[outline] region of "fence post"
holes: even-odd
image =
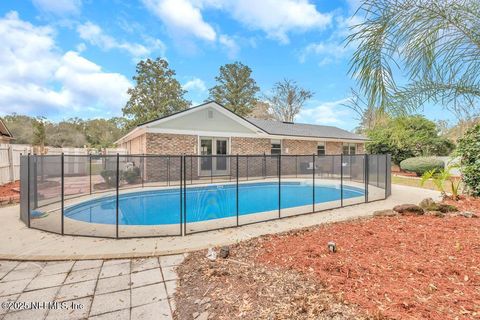
[[[313,170],[312,187],[312,202],[313,212],[315,212],[315,179],[316,169],[315,171],[316,163],[316,156],[317,155],[313,154]]]
[[[141,176],[142,190],[144,187],[144,180],[145,176],[144,178],[145,172],[145,157],[142,153],[141,160]]]
[[[183,156],[180,156],[180,182],[179,180],[180,186],[180,197],[179,195],[180,203],[180,234],[181,236],[185,235],[183,233],[183,177]]]
[[[246,160],[246,179],[248,182],[249,178],[249,158],[247,155]]]
[[[170,186],[170,163],[171,159],[170,156],[167,156],[167,186]]]
[[[119,181],[120,183],[119,174],[119,153],[117,153],[116,162],[116,237],[118,240],[119,236]]]
[[[30,166],[30,153],[28,153],[27,156],[27,194],[28,198],[27,205],[28,226],[29,229],[30,227],[31,214],[30,209],[30,199],[31,201],[30,192],[30,173],[31,175]]]
[[[278,193],[278,210],[279,218],[281,218],[281,154],[279,154],[278,157]]]
[[[90,194],[92,194],[92,157],[90,153],[89,155],[89,184]]]
[[[341,175],[340,179],[341,185],[340,184],[341,194],[341,207],[343,207],[343,154],[344,153],[340,154],[340,171]]]
[[[61,234],[64,235],[64,200],[65,196],[64,185],[65,187],[64,180],[64,154],[62,151],[61,158]]]
[[[296,176],[297,179],[298,177],[298,155],[295,155],[296,172],[295,176]]]
[[[239,157],[237,152],[236,159],[236,223],[238,227],[239,225]]]
[[[364,157],[364,173],[365,191],[365,203],[368,203],[368,196],[369,178],[369,161],[368,154],[365,154]]]
[[[9,182],[11,182],[15,181],[14,166],[13,151],[13,147],[12,145],[8,145],[7,151],[8,153],[9,169],[9,173],[10,179],[9,177]]]
[[[388,196],[387,195],[387,186],[388,180],[387,176],[388,172],[387,173],[388,169],[388,157],[386,153],[385,155],[385,186],[384,184],[385,190],[385,198],[386,200]]]
[[[184,233],[186,236],[187,232],[187,216],[186,197],[186,159],[184,155],[183,158],[183,171],[184,169],[183,180],[184,185],[183,192],[183,205],[184,223]]]

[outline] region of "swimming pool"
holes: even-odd
[[[175,188],[133,192],[119,195],[119,225],[164,225],[179,224],[181,220],[181,204],[180,187]],[[237,208],[237,203],[236,199],[237,191],[235,184],[222,184],[187,188],[185,200],[186,208],[185,218],[187,223],[206,221],[216,219],[227,218],[236,216]],[[280,208],[284,209],[312,205],[315,193],[315,204],[338,200],[342,197],[340,186],[320,184],[313,187],[311,182],[282,182],[280,190]],[[278,182],[263,182],[259,183],[242,183],[238,185],[238,215],[246,215],[277,210],[279,206],[279,187]],[[116,224],[116,196],[109,196],[90,200],[65,208],[65,217],[84,222],[104,224]],[[349,186],[343,186],[343,199],[358,197],[364,197],[364,189]]]

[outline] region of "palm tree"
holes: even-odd
[[[478,106],[480,95],[480,0],[365,0],[357,13],[363,17],[363,22],[353,28],[353,32],[346,40],[358,46],[351,60],[350,74],[356,79],[361,93],[365,95],[368,106],[375,108],[381,112],[414,111],[428,102],[440,104],[456,112]]]

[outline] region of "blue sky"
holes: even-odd
[[[357,125],[356,115],[342,105],[349,98],[350,88],[355,84],[348,74],[348,62],[354,46],[345,47],[344,40],[349,31],[349,27],[359,21],[359,17],[351,17],[358,5],[358,0],[333,1],[283,0],[141,0],[137,1],[77,0],[54,0],[10,1],[0,2],[0,115],[14,112],[36,116],[43,116],[56,121],[70,117],[92,118],[118,116],[128,97],[125,90],[131,86],[136,64],[140,59],[162,57],[167,59],[177,74],[177,78],[188,92],[187,97],[194,104],[204,102],[221,65],[238,60],[252,68],[254,77],[263,92],[267,92],[275,82],[286,78],[296,80],[298,84],[314,92],[314,96],[295,121],[301,122],[334,125],[350,130]],[[450,115],[430,106],[424,113],[431,119],[449,119]]]

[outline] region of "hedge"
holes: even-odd
[[[457,152],[461,159],[461,169],[463,181],[472,195],[476,196],[480,196],[480,123],[466,132],[464,136],[458,142]]]
[[[418,177],[422,175],[427,171],[434,169],[440,170],[444,168],[444,161],[434,157],[415,157],[413,158],[409,158],[404,160],[400,162],[400,168],[403,170],[416,173]]]

